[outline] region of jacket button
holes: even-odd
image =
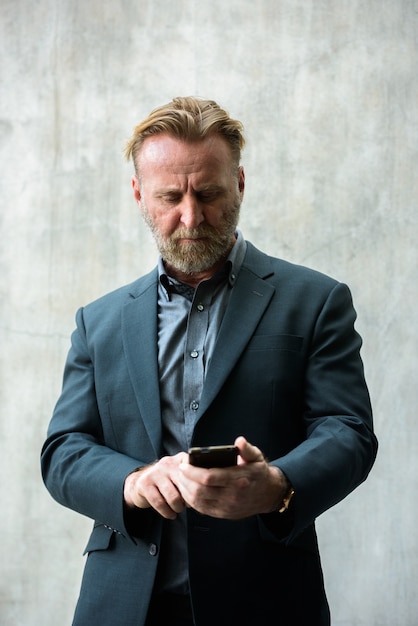
[[[157,552],[158,552],[158,548],[156,544],[152,543],[149,546],[149,554],[152,556],[156,556]]]

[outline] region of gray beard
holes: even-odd
[[[194,229],[180,229],[167,239],[162,238],[160,233],[153,223],[144,203],[142,203],[142,214],[156,242],[157,247],[164,261],[181,272],[190,275],[206,271],[212,267],[222,258],[226,258],[229,253],[238,222],[241,202],[239,197],[225,218],[221,227],[217,229],[211,226],[203,225]],[[178,240],[185,237],[191,238],[204,237],[204,241],[197,241],[180,244]]]

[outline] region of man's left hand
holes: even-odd
[[[281,503],[289,488],[289,484],[284,474],[277,468],[269,464],[259,449],[248,442],[244,437],[240,436],[233,442],[239,449],[238,465],[226,468],[213,468],[207,469],[193,466],[184,460],[179,466],[177,487],[187,505],[200,513],[214,517],[232,520],[239,520],[253,515],[272,512],[279,509]]]

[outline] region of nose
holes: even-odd
[[[204,214],[201,206],[197,198],[192,194],[187,194],[183,199],[181,206],[181,210],[180,221],[185,227],[190,229],[198,227],[204,220]]]

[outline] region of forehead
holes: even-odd
[[[148,137],[144,142],[137,158],[137,165],[141,176],[156,175],[167,173],[189,175],[201,173],[230,173],[233,165],[231,150],[227,142],[220,135],[211,135],[202,140],[196,141],[186,141],[178,139],[167,134],[161,134],[154,136]]]

